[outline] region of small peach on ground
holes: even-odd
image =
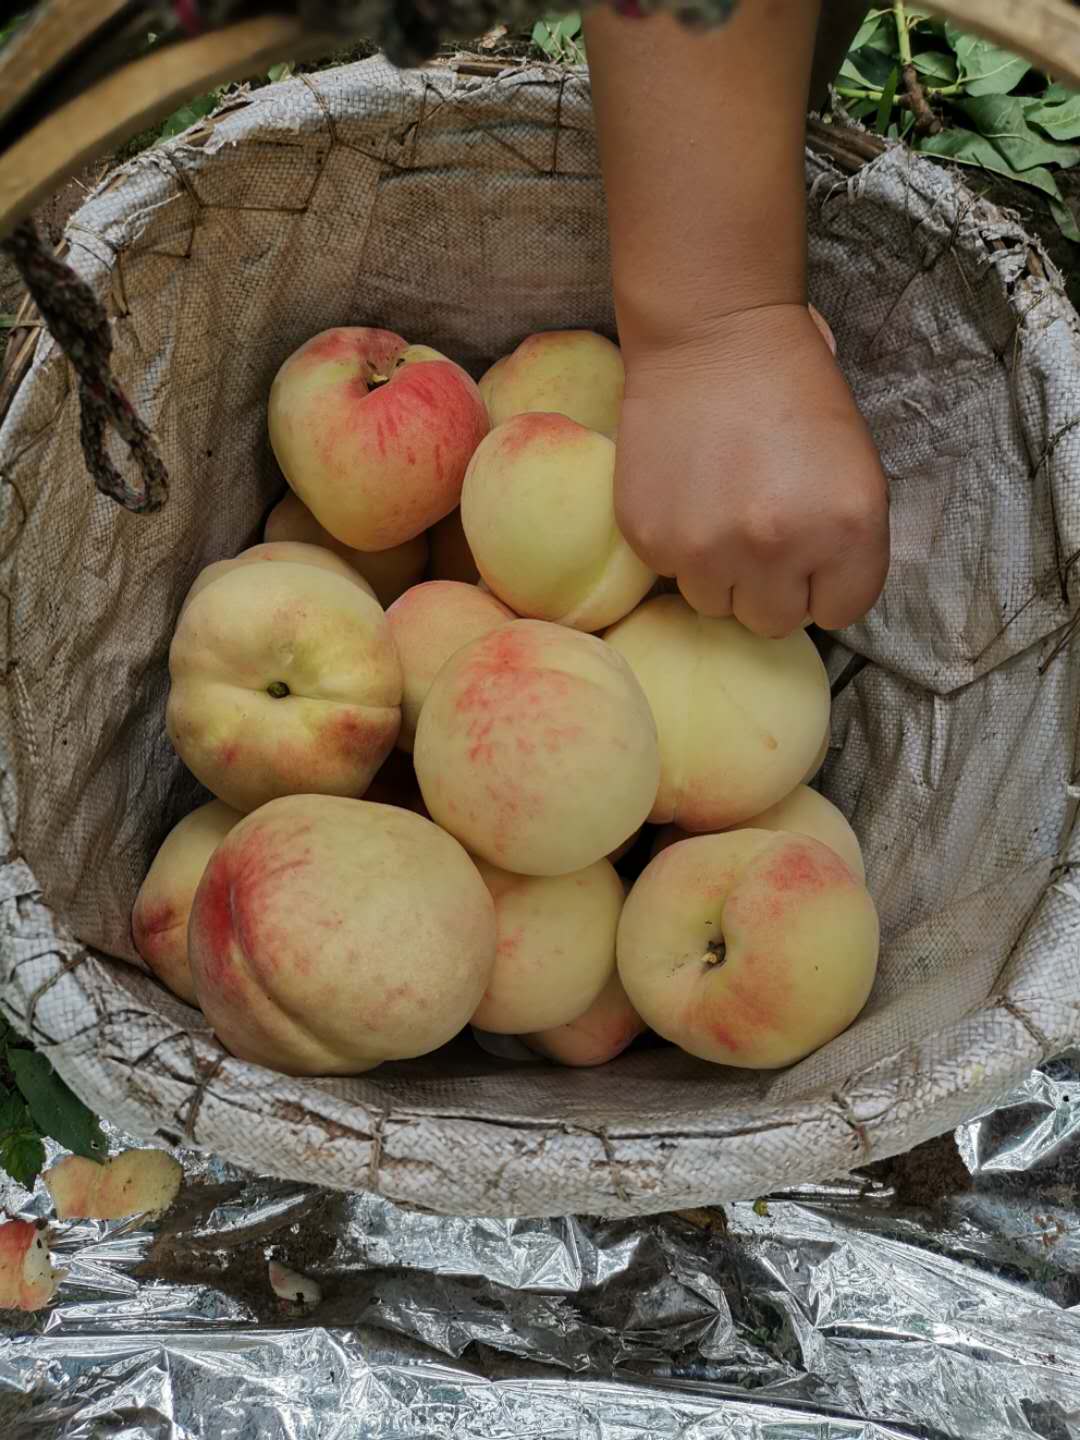
[[[160,1214],[170,1207],[178,1194],[183,1178],[183,1169],[172,1156],[160,1149],[128,1149],[100,1163],[80,1156],[67,1156],[44,1173],[43,1178],[59,1219],[120,1219],[143,1213]]]
[[[728,834],[702,835],[671,845],[653,859],[634,885],[623,909],[617,941],[619,973],[630,1001],[653,1030],[699,1058],[732,1066],[769,1069],[793,1064],[834,1038],[856,1018],[871,992],[878,956],[878,921],[874,904],[864,886],[834,851],[807,836],[741,829]]]
[[[0,1224],[0,1309],[40,1310],[50,1303],[67,1271],[54,1269],[51,1263],[46,1229],[26,1220],[12,1219]]]

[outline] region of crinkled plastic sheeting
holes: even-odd
[[[898,1440],[1077,1440],[1080,1435],[1080,1053],[1035,1073],[1000,1108],[974,1120],[956,1134],[964,1165],[925,1161],[920,1196],[898,1170],[715,1209],[645,1219],[457,1219],[406,1211],[370,1194],[345,1195],[283,1181],[249,1179],[219,1162],[187,1154],[188,1180],[175,1209],[151,1231],[128,1223],[71,1222],[54,1230],[54,1251],[71,1270],[51,1311],[0,1319],[0,1435],[9,1440],[347,1440],[439,1440],[453,1436],[492,1440]],[[282,1313],[266,1279],[267,1257],[276,1257],[319,1281],[323,1301],[305,1317]],[[0,1200],[19,1215],[48,1215],[47,1197],[8,1185]]]

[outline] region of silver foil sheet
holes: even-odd
[[[176,1206],[158,1224],[78,1222],[53,1227],[52,1250],[70,1272],[52,1309],[0,1316],[0,1437],[4,1440],[234,1440],[322,1440],[457,1437],[614,1440],[637,1435],[699,1440],[1003,1440],[1080,1438],[1080,1053],[1039,1070],[1004,1103],[944,1140],[844,1181],[724,1207],[634,1220],[449,1218],[406,1211],[377,1197],[254,1178],[199,1154],[184,1153],[186,1183]],[[270,1257],[318,1280],[323,1300],[306,1315],[274,1296],[266,1274]],[[48,1196],[7,1183],[0,1200],[13,1215],[48,1216]]]

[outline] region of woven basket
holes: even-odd
[[[761,1075],[708,1066],[667,1047],[634,1052],[592,1073],[498,1062],[463,1038],[436,1055],[350,1079],[285,1079],[226,1055],[200,1018],[139,970],[129,934],[130,905],[157,843],[200,796],[163,735],[168,643],[182,597],[198,569],[251,543],[281,484],[267,445],[264,406],[279,362],[314,331],[340,322],[391,326],[451,353],[475,372],[536,328],[583,325],[613,333],[604,213],[586,79],[534,68],[497,81],[396,71],[374,60],[261,90],[176,141],[143,154],[100,185],[68,226],[67,255],[110,310],[119,378],[156,432],[172,480],[169,501],[157,515],[132,516],[93,491],[80,458],[78,408],[66,361],[43,333],[0,427],[0,749],[0,1005],[91,1105],[132,1133],[207,1147],[249,1168],[345,1188],[369,1188],[411,1205],[464,1214],[637,1213],[760,1194],[896,1153],[981,1111],[1034,1064],[1080,1037],[1080,841],[1073,829],[1080,687],[1075,620],[1080,539],[1080,358],[1076,317],[1051,266],[1015,221],[979,200],[951,173],[897,148],[862,166],[833,134],[808,159],[813,299],[833,324],[847,371],[893,480],[894,565],[885,595],[867,621],[832,641],[827,658],[837,697],[823,786],[859,830],[884,927],[879,981],[865,1013],[844,1036],[784,1073]]]

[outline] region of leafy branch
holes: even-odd
[[[580,13],[572,13],[560,16],[549,16],[537,21],[533,28],[531,36],[532,43],[550,59],[558,63],[580,65],[586,62],[585,46]]]
[[[1080,101],[1080,97],[1034,69],[1028,62],[900,0],[868,12],[842,67],[833,93],[852,118],[864,121],[889,138],[907,139],[920,152],[963,165],[976,166],[1044,193],[1063,235],[1080,244],[1080,228],[1061,191],[1057,174],[1080,163]]]
[[[17,1035],[0,1015],[0,1168],[25,1188],[32,1188],[45,1162],[44,1137],[50,1137],[74,1153],[99,1162],[107,1156],[107,1141],[95,1116],[57,1074],[48,1060]]]

